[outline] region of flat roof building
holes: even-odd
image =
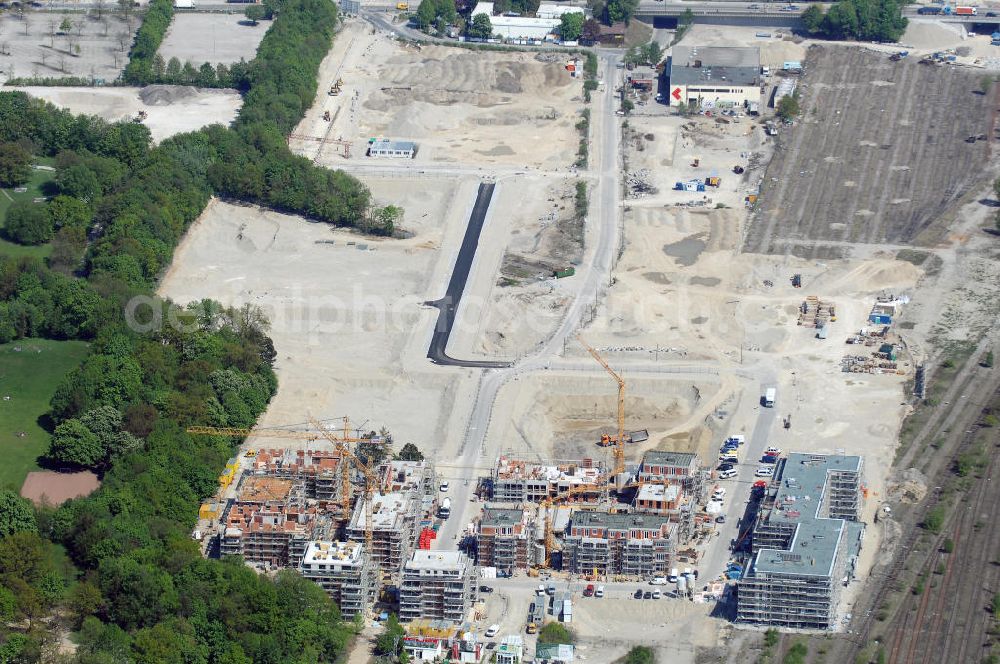
[[[699,457],[695,454],[670,451],[650,450],[643,455],[638,474],[638,479],[642,482],[661,482],[669,484],[682,484],[699,472]]]
[[[634,501],[634,506],[637,512],[661,515],[677,516],[682,503],[683,493],[681,487],[676,484],[644,484],[639,488]]]
[[[759,104],[761,96],[760,50],[755,47],[674,46],[670,60],[668,101],[673,106],[683,103],[700,108],[727,108],[747,105],[752,102]]]
[[[561,22],[561,15],[569,13],[585,13],[583,7],[564,6],[552,4],[541,4],[536,11],[534,16],[494,15],[494,2],[479,2],[472,11],[471,16],[482,13],[489,16],[494,34],[508,40],[518,40],[541,41],[551,39],[558,30]]]
[[[857,456],[795,454],[779,462],[774,481],[765,492],[754,529],[752,544],[753,556],[744,577],[739,583],[737,621],[768,626],[809,629],[830,629],[835,626],[840,589],[853,578],[864,532],[864,524],[859,521],[863,459]]]
[[[416,550],[403,567],[402,580],[399,587],[400,595],[400,621],[407,622],[418,619],[442,620],[457,623],[464,621],[476,599],[476,567],[470,558],[460,551],[430,551]]]
[[[482,567],[492,567],[509,572],[518,569],[527,569],[529,562],[529,555],[531,531],[527,510],[519,508],[486,507],[480,521],[477,536],[477,562]]]
[[[372,157],[393,158],[413,158],[416,153],[416,144],[409,141],[400,141],[383,138],[369,140],[368,156]]]
[[[563,540],[562,568],[577,574],[588,574],[596,571],[603,576],[622,575],[641,577],[666,572],[670,567],[675,550],[675,526],[667,516],[641,514],[615,513],[577,510],[572,513],[569,527]]]
[[[303,577],[311,580],[320,585],[340,608],[342,614],[346,619],[358,614],[365,615],[372,609],[376,596],[376,574],[375,567],[361,544],[325,541],[313,541],[308,543],[298,569]]]
[[[377,567],[384,573],[396,578],[403,563],[407,558],[415,540],[419,521],[421,506],[417,493],[411,490],[373,495],[372,516],[372,558]],[[347,536],[350,541],[365,542],[365,530],[368,519],[367,512],[367,501],[362,497],[356,504],[347,528]]]

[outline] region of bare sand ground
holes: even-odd
[[[490,213],[481,237],[474,266],[459,313],[456,329],[449,343],[449,352],[454,357],[517,358],[532,350],[552,334],[561,321],[579,286],[578,278],[554,279],[553,271],[580,263],[583,248],[584,224],[574,218],[575,179],[530,175],[503,177],[496,187]]]
[[[150,129],[154,142],[159,142],[176,134],[193,131],[213,123],[229,124],[235,117],[243,101],[237,92],[230,90],[200,89],[183,86],[149,86],[145,88],[116,87],[112,88],[34,87],[19,88],[32,95],[68,109],[75,113],[97,115],[109,121],[117,121],[135,118],[140,110],[146,111],[147,117],[144,122]]]
[[[259,43],[270,26],[271,21],[262,21],[252,26],[242,14],[176,13],[158,52],[167,61],[176,56],[181,63],[190,61],[196,67],[205,62],[230,64],[244,60],[248,61],[254,59]]]
[[[407,210],[403,226],[415,234],[409,239],[374,239],[291,216],[214,201],[191,229],[176,253],[172,267],[161,283],[160,293],[182,303],[207,297],[229,304],[256,303],[270,316],[280,389],[261,421],[262,427],[300,423],[309,415],[321,418],[345,416],[374,430],[386,425],[400,442],[413,442],[429,453],[444,442],[447,432],[463,433],[449,423],[453,406],[468,395],[467,371],[435,371],[425,358],[434,313],[421,303],[439,297],[451,268],[448,258],[456,252],[463,218],[474,197],[475,184],[417,180],[389,181],[375,179],[369,183],[377,201],[388,195]]]
[[[321,68],[319,79],[322,98],[297,128],[299,134],[352,140],[352,159],[365,159],[364,149],[369,137],[379,137],[415,141],[418,145],[417,163],[467,163],[479,166],[498,164],[556,169],[568,167],[575,159],[578,112],[582,98],[582,79],[572,78],[565,68],[565,56],[553,54],[483,52],[451,47],[406,45],[376,31],[360,20],[349,19]],[[344,81],[339,96],[322,96],[338,78]],[[320,158],[321,163],[340,159],[332,147]],[[309,156],[316,156],[316,144],[304,144],[301,149]],[[332,122],[322,120],[323,111],[330,111]]]
[[[95,473],[88,471],[65,473],[47,471],[28,472],[20,492],[21,496],[30,500],[37,505],[57,506],[68,500],[88,495],[100,487],[100,481]]]
[[[617,386],[607,374],[553,370],[517,377],[502,390],[496,404],[490,435],[501,441],[501,448],[534,459],[566,459],[587,457],[610,460],[610,449],[596,446],[602,434],[614,433],[616,428]],[[732,391],[733,381],[708,374],[673,379],[629,373],[626,369],[623,374],[627,383],[626,430],[647,429],[651,436],[649,442],[626,446],[627,461],[637,461],[647,449],[668,449],[706,453],[706,442],[700,430],[722,399]]]

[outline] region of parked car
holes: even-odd
[[[666,577],[658,576],[651,579],[651,585],[666,585],[667,581]]]
[[[712,494],[712,498],[721,500],[726,494],[726,489],[723,487],[717,487]]]
[[[651,599],[652,597],[652,593],[649,591],[647,591],[643,593],[643,599]]]
[[[726,519],[725,515],[720,515],[716,517],[715,522],[721,524],[725,523]]]
[[[735,464],[739,463],[739,458],[734,455],[729,455],[723,456],[720,460],[728,464]]]
[[[588,584],[583,592],[583,597],[593,597],[595,590],[595,588],[593,584]]]
[[[734,468],[734,465],[729,463],[720,463],[716,470],[721,471],[730,470]]]
[[[641,588],[636,590],[633,596],[636,599],[641,599],[643,595],[643,591]]]
[[[777,464],[778,456],[764,455],[761,459],[761,463],[766,464]]]
[[[546,589],[546,594],[554,596],[556,591],[556,587],[554,583],[549,583]]]
[[[727,479],[731,478],[736,477],[738,473],[734,468],[731,467],[725,470],[720,471],[718,477],[721,479]]]
[[[660,599],[662,595],[660,590],[659,589],[655,589],[652,593],[652,599]]]
[[[780,456],[782,452],[781,449],[774,446],[770,446],[766,449],[765,454],[769,456]]]
[[[494,624],[489,627],[485,633],[486,638],[493,638],[499,633],[500,629],[500,624]]]
[[[594,596],[598,598],[604,597],[605,593],[605,589],[603,585],[598,585],[595,591]]]
[[[442,492],[447,492],[449,489],[449,482],[445,481],[440,484],[439,489]]]
[[[481,585],[479,589],[481,591],[480,592],[488,594],[493,592],[494,590],[491,586],[485,585]]]
[[[773,466],[759,466],[755,472],[755,475],[759,477],[768,477],[773,476],[774,470]]]
[[[546,595],[545,594],[545,587],[543,584],[539,584],[536,590],[536,594],[540,596]]]

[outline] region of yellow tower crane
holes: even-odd
[[[614,445],[615,468],[612,477],[617,475],[624,471],[624,418],[625,388],[626,384],[623,378],[613,370],[594,348],[589,345],[578,334],[577,339],[597,362],[617,381],[618,388],[617,421],[617,437],[613,439],[609,437],[602,437],[602,442],[608,442]]]
[[[302,439],[315,441],[325,439],[333,443],[338,451],[346,459],[350,453],[347,447],[347,443],[355,443],[364,441],[365,439],[350,436],[350,429],[349,418],[344,417],[342,434],[336,437],[314,419],[310,418],[310,423],[318,431],[304,431],[276,428],[253,428],[194,426],[186,428],[187,433],[195,435],[216,435],[236,437],[264,436],[282,438]],[[341,506],[342,518],[350,519],[350,477],[349,466],[346,462],[342,464],[341,485]]]
[[[348,432],[348,425],[345,417],[344,436],[337,437],[322,427],[320,423],[310,417],[310,422],[317,428],[326,439],[335,444],[344,456],[344,476],[347,480],[344,493],[347,497],[347,504],[349,509],[350,488],[349,483],[349,475],[346,461],[349,459],[361,472],[365,480],[364,496],[366,515],[364,536],[365,542],[365,553],[373,560],[372,540],[373,536],[373,500],[376,489],[381,493],[380,481],[378,477],[368,465],[363,462],[352,452],[344,444]]]

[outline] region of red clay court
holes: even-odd
[[[46,504],[56,506],[70,499],[88,495],[101,485],[97,475],[90,471],[84,471],[69,473],[63,473],[48,471],[29,472],[21,488],[21,496],[30,500],[37,505]]]

